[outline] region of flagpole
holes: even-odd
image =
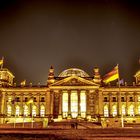
[[[32,126],[31,126],[33,129],[33,111],[32,112],[32,124],[31,122]],[[32,104],[30,102],[31,106],[32,110],[33,110],[33,108]]]
[[[119,73],[119,64],[116,65],[118,66],[118,88],[119,88],[119,96],[122,94],[120,92],[121,91],[121,85],[120,85],[120,73]],[[121,108],[121,126],[124,127],[123,114],[122,114],[122,108]],[[118,114],[119,114],[119,108],[120,106],[118,106]],[[119,102],[118,102],[118,105],[119,105]],[[120,99],[118,101],[120,100],[121,101]],[[119,97],[120,98],[120,97]]]

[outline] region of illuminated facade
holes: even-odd
[[[47,83],[46,85],[31,85],[33,84],[26,85],[25,83],[18,86],[13,82],[14,76],[9,70],[4,68],[0,70],[0,124],[10,123],[37,122],[42,122],[47,124],[48,121],[59,121],[75,119],[81,120],[94,121],[101,121],[101,119],[116,120],[120,121],[122,116],[126,122],[136,122],[140,123],[140,71],[137,72],[135,76],[137,82],[133,82],[133,85],[129,86],[125,83],[119,90],[118,85],[114,86],[109,85],[104,87],[98,68],[94,68],[93,75],[89,76],[87,73],[80,69],[74,68],[68,69],[64,71],[58,76],[54,76],[54,69],[51,67],[49,71]]]

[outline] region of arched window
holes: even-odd
[[[65,91],[63,92],[62,101],[62,108],[63,114],[63,118],[66,118],[68,115],[68,95],[67,91]]]
[[[18,106],[17,105],[15,109],[16,109],[15,115],[18,116],[19,116],[20,112],[20,107]]]
[[[86,117],[86,95],[85,91],[81,91],[80,96],[80,105],[81,113],[81,117],[84,118]]]
[[[108,117],[109,115],[108,105],[104,105],[104,117]]]
[[[138,113],[140,116],[140,104],[138,107]]]
[[[117,115],[117,106],[115,105],[113,105],[112,109],[112,113],[113,117]]]
[[[24,108],[24,116],[28,116],[29,114],[29,109],[27,105],[25,105]]]
[[[129,114],[130,116],[134,116],[134,106],[132,105],[130,105],[129,110]]]
[[[43,117],[45,116],[45,109],[44,105],[41,105],[40,110],[40,116]]]
[[[122,105],[122,115],[126,115],[126,112],[125,105]]]
[[[9,104],[7,107],[7,116],[11,116],[12,110],[12,108]]]
[[[34,104],[32,107],[32,116],[36,116],[36,111],[37,113],[36,109],[36,106]]]

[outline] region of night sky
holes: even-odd
[[[102,76],[112,69],[117,63],[119,64],[120,76],[122,78],[130,84],[134,80],[133,76],[140,68],[139,62],[140,54],[140,5],[138,1],[134,0],[122,2],[118,0],[90,0],[92,1],[84,0],[79,1],[73,0],[69,1],[67,0],[63,1],[31,0],[0,0],[0,57],[4,56],[5,58],[4,66],[11,70],[15,76],[15,81],[18,83],[25,79],[29,82],[45,84],[48,76],[48,71],[51,65],[54,67],[56,76],[65,69],[75,67],[82,69],[92,76],[94,67],[97,66],[100,68],[100,72]]]

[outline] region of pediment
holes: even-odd
[[[56,82],[50,85],[53,86],[100,86],[98,84],[94,83],[94,82],[80,77],[76,76],[70,76],[72,77],[68,77]]]

